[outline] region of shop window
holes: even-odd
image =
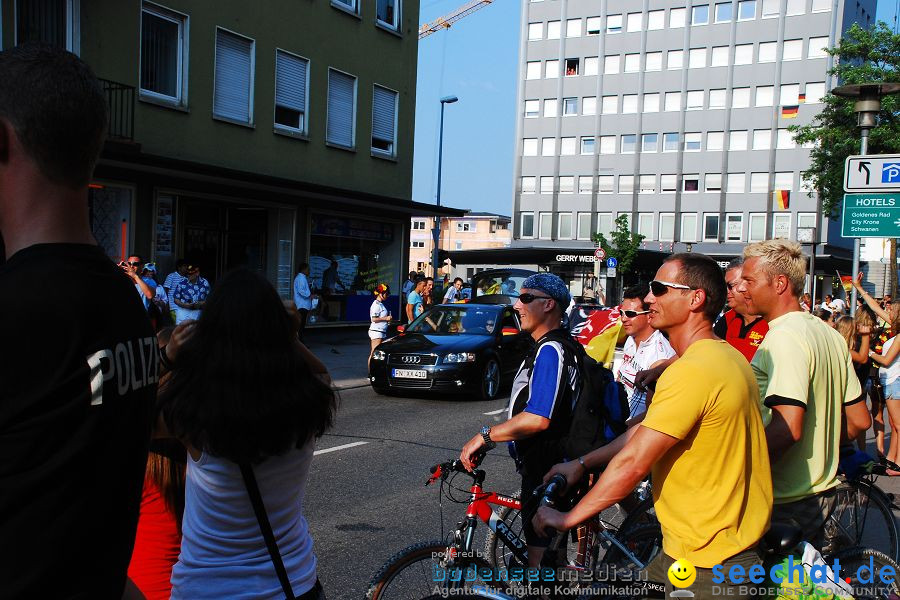
[[[118,262],[128,257],[122,255],[122,247],[130,249],[133,244],[130,237],[133,230],[132,215],[133,193],[131,188],[119,186],[95,184],[89,190],[90,223],[92,232],[98,244],[113,261]],[[168,223],[171,227],[172,220],[171,200],[169,202]],[[124,228],[125,239],[122,238]],[[169,238],[170,246],[173,241]]]

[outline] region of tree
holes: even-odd
[[[818,194],[824,214],[833,219],[839,215],[843,198],[844,163],[847,156],[860,154],[860,135],[853,100],[827,94],[823,100],[824,108],[809,125],[790,127],[795,134],[795,141],[801,144],[813,144],[809,169],[803,172],[803,177]],[[887,24],[879,22],[872,28],[867,30],[854,23],[835,47],[826,51],[838,60],[828,74],[836,76],[841,85],[880,82],[900,82],[900,35],[893,33]],[[900,153],[900,95],[883,97],[877,126],[870,131],[867,154],[885,154]],[[896,244],[891,242],[889,290],[896,296]]]
[[[620,213],[614,222],[615,226],[614,230],[611,234],[611,239],[607,240],[603,233],[594,233],[591,237],[592,241],[599,244],[608,256],[616,257],[618,261],[617,271],[622,272],[628,271],[637,255],[641,244],[645,236],[631,231],[627,213]],[[620,281],[623,276],[619,275]]]

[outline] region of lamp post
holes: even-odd
[[[881,108],[881,97],[900,92],[900,83],[892,83],[875,82],[863,84],[847,84],[835,88],[830,92],[840,97],[855,99],[854,110],[857,114],[858,123],[861,133],[860,155],[866,156],[868,149],[868,143],[869,131],[877,125],[877,116]],[[855,282],[859,272],[860,252],[860,238],[856,237],[854,241],[852,276]],[[855,314],[856,308],[857,291],[855,285],[852,289],[851,303],[851,314]],[[896,265],[890,265],[893,270],[892,276],[896,276]]]
[[[436,205],[439,209],[441,205],[441,186],[442,164],[442,146],[443,138],[444,108],[446,104],[451,104],[458,101],[457,96],[447,96],[440,99],[441,106],[439,134],[439,145],[436,198]],[[438,277],[439,261],[439,245],[441,225],[441,219],[439,215],[435,215],[435,225],[433,229],[433,251],[432,260],[433,276],[436,281]]]

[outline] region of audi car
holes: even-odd
[[[486,400],[495,399],[503,387],[510,383],[523,360],[534,344],[530,335],[522,331],[517,313],[509,305],[447,304],[434,306],[417,318],[398,334],[379,345],[372,354],[369,377],[372,388],[379,394],[389,394],[397,392],[423,392],[474,396]]]

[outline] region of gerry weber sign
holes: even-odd
[[[593,254],[587,255],[565,254],[560,254],[556,255],[556,262],[571,262],[588,263],[592,263],[596,262],[596,258]]]

